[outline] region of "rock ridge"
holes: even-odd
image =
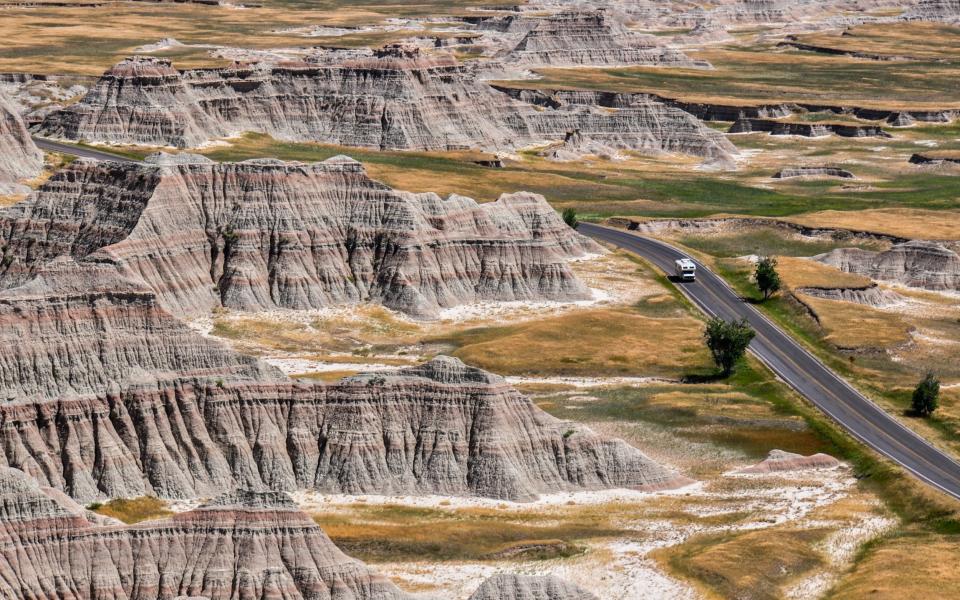
[[[38,129],[49,137],[114,143],[191,147],[243,132],[261,132],[283,140],[312,141],[385,150],[456,150],[470,148],[492,151],[510,151],[563,139],[567,131],[580,130],[585,136],[624,149],[651,151],[681,151],[712,159],[730,157],[733,147],[697,124],[696,120],[653,101],[616,111],[581,106],[547,111],[506,97],[479,79],[474,69],[449,59],[428,56],[415,49],[399,48],[331,63],[238,64],[230,68],[177,71],[167,59],[140,56],[130,58],[107,71],[80,102],[49,115]],[[682,149],[669,140],[679,137],[688,138]]]
[[[854,248],[844,248],[814,257],[819,261],[836,267],[844,271],[860,274],[876,280],[898,283],[907,286],[940,291],[960,291],[960,255],[941,244],[931,241],[914,240],[898,244],[883,252],[875,252]]]
[[[0,194],[9,194],[22,193],[29,190],[21,183],[25,180],[40,176],[44,162],[43,155],[33,142],[20,115],[1,92],[0,94],[0,151],[2,155],[0,162]]]
[[[50,260],[65,255],[79,261],[113,263],[127,279],[140,282],[157,294],[160,305],[177,316],[206,315],[218,305],[241,310],[310,309],[345,303],[376,302],[418,317],[431,318],[444,308],[477,301],[546,300],[567,301],[591,298],[591,293],[567,266],[569,259],[603,251],[595,243],[571,230],[541,196],[519,192],[482,205],[466,197],[399,192],[369,178],[360,163],[341,155],[315,164],[260,160],[217,164],[201,156],[151,156],[144,165],[79,160],[57,173],[32,196],[0,214],[0,237],[5,241],[0,286],[22,285]]]

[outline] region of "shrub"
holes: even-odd
[[[729,376],[733,371],[736,364],[744,355],[748,346],[755,336],[755,332],[745,319],[733,322],[728,322],[719,317],[709,320],[704,336],[705,342],[711,353],[715,364],[721,369],[724,376]]]
[[[756,283],[765,300],[781,289],[781,279],[776,269],[777,263],[776,259],[772,257],[761,257],[756,266],[755,277]]]
[[[571,208],[565,208],[562,212],[562,217],[565,223],[570,227],[574,229],[577,229],[579,222],[576,212],[574,208],[570,207]]]
[[[940,389],[940,383],[938,378],[933,372],[928,372],[914,390],[912,397],[911,409],[914,414],[920,417],[928,417],[938,408],[938,404]]]

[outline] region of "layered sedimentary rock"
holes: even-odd
[[[38,177],[43,167],[43,155],[33,142],[21,118],[17,112],[4,96],[0,93],[0,194],[19,193],[27,190],[22,184],[23,180]]]
[[[837,467],[841,464],[837,459],[826,454],[819,453],[807,456],[775,449],[770,451],[767,458],[763,461],[752,466],[741,469],[737,473],[748,474],[758,474],[813,469],[828,469]]]
[[[255,382],[229,373],[218,379],[193,377],[174,372],[151,380],[125,380],[83,396],[72,393],[70,380],[81,367],[70,363],[51,373],[51,380],[69,389],[67,395],[39,398],[16,394],[17,380],[6,381],[7,402],[0,406],[0,464],[26,471],[42,483],[84,501],[105,497],[132,497],[149,494],[175,498],[202,497],[238,487],[290,490],[309,488],[332,493],[423,494],[477,495],[518,500],[530,499],[543,492],[620,487],[655,490],[688,482],[621,441],[602,438],[585,428],[548,416],[497,376],[466,366],[454,359],[440,358],[414,369],[357,376],[334,383]],[[63,344],[50,344],[43,350],[19,344],[4,353],[5,372],[24,371],[62,351]],[[67,316],[64,329],[98,329],[109,341],[114,329],[98,317],[118,310],[105,300],[96,314]],[[19,317],[37,330],[46,306],[37,300],[38,310]]]
[[[740,118],[730,128],[729,133],[741,133],[766,132],[772,135],[795,135],[807,137],[819,137],[833,135],[858,138],[867,137],[880,137],[887,138],[892,137],[879,126],[873,125],[855,125],[836,123],[808,123],[779,121],[767,119]]]
[[[909,160],[910,164],[925,165],[960,165],[960,154],[938,154],[914,153]]]
[[[317,308],[336,304],[372,301],[422,317],[431,317],[441,308],[476,301],[537,300],[572,300],[590,298],[590,292],[569,269],[567,260],[601,250],[593,242],[570,229],[542,197],[525,193],[506,195],[495,202],[481,205],[466,197],[397,192],[369,178],[360,163],[341,156],[313,165],[265,160],[218,164],[194,155],[159,156],[144,165],[79,160],[57,174],[31,197],[0,215],[0,236],[6,243],[0,279],[7,287],[28,280],[47,261],[59,256],[116,264],[126,278],[142,282],[159,296],[161,305],[177,315],[203,315],[219,305],[245,310]]]
[[[956,23],[960,22],[960,0],[918,0],[914,6],[906,12],[905,18],[912,20],[937,21],[937,22]]]
[[[854,174],[847,170],[835,167],[787,167],[774,174],[773,178],[780,179],[814,177],[826,177],[851,179],[855,178]]]
[[[107,72],[81,102],[49,116],[40,127],[44,134],[75,140],[187,147],[246,131],[266,133],[278,139],[311,141],[394,150],[439,150],[473,148],[497,151],[562,140],[569,131],[580,130],[584,136],[619,148],[658,151],[683,151],[707,158],[728,158],[733,148],[692,119],[653,101],[614,112],[581,106],[548,111],[508,98],[477,78],[473,70],[448,57],[425,55],[415,48],[391,46],[370,56],[333,62],[241,65],[225,69],[200,69],[177,72],[166,59],[137,57],[124,61]],[[690,138],[682,149],[671,142],[678,137]]]
[[[79,265],[66,256],[48,263],[25,285],[0,292],[0,400],[17,401],[109,393],[134,384],[149,384],[183,378],[215,378],[248,383],[286,380],[280,372],[250,357],[235,353],[222,344],[201,336],[160,308],[154,293],[141,284],[122,278],[114,266],[92,263]]]
[[[283,598],[287,600],[337,599],[350,600],[402,600],[410,597],[363,564],[344,555],[306,514],[299,511],[286,495],[268,492],[243,491],[225,494],[199,509],[168,518],[127,526],[121,524],[97,525],[78,507],[52,490],[40,488],[37,483],[18,470],[0,467],[0,596],[11,599],[68,598],[79,600],[124,599],[129,600],[186,597],[214,600]]]
[[[469,600],[598,600],[597,596],[575,585],[553,576],[530,576],[507,574],[501,574],[492,577],[485,581],[475,593],[470,596]]]
[[[824,299],[851,302],[879,308],[900,304],[905,301],[902,296],[891,290],[882,288],[875,284],[863,287],[825,288],[821,287],[808,287],[795,289],[793,292]]]
[[[709,63],[693,60],[678,50],[658,45],[655,38],[644,38],[630,31],[609,12],[601,9],[594,11],[569,11],[555,14],[540,20],[505,58],[508,63],[529,66],[572,66],[663,65],[690,67],[710,67]]]
[[[887,251],[875,252],[854,248],[843,248],[815,257],[820,261],[845,271],[864,275],[872,279],[897,283],[908,286],[945,291],[953,291],[960,290],[960,255],[948,248],[935,242],[915,240],[895,245]]]

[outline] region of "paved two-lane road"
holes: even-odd
[[[84,147],[71,144],[62,143],[38,137],[32,137],[34,143],[42,150],[70,155],[83,158],[90,158],[99,160],[132,163],[136,163],[138,161],[106,151],[102,151],[94,148]]]
[[[857,439],[903,467],[923,481],[956,498],[960,498],[960,463],[905,427],[838,376],[793,339],[738,296],[726,283],[698,262],[697,282],[678,283],[678,287],[701,309],[709,315],[731,320],[746,318],[757,333],[750,347],[752,352],[793,388],[833,419]],[[615,245],[645,258],[668,274],[673,274],[675,259],[691,257],[664,243],[625,231],[584,223],[577,230],[595,239]]]

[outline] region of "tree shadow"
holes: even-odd
[[[703,384],[714,383],[728,379],[729,376],[720,371],[716,371],[709,373],[693,373],[683,374],[680,378],[680,382],[687,384]]]

